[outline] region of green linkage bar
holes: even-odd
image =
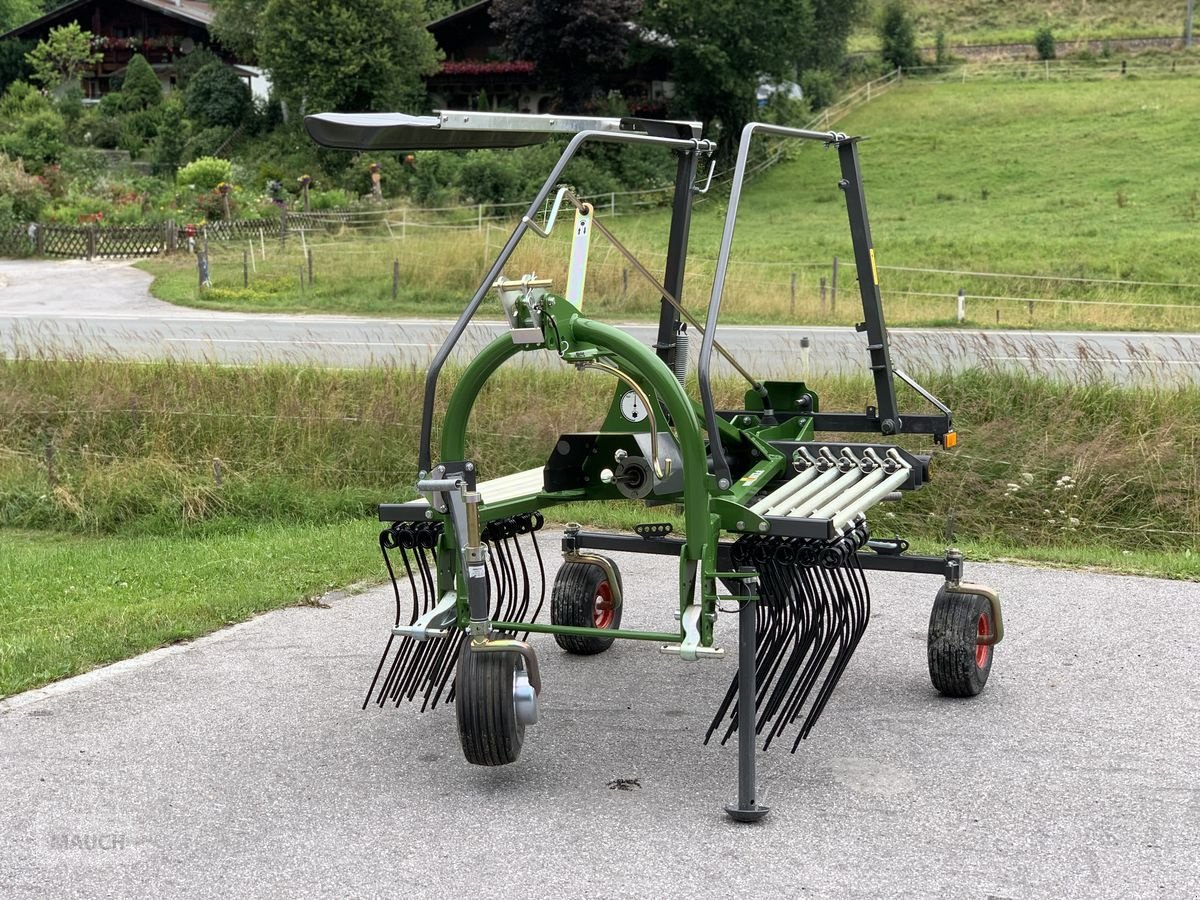
[[[667,642],[681,642],[684,636],[682,633],[653,632],[616,629],[601,629],[593,627],[495,621],[491,623],[493,630],[511,632],[525,632],[555,634],[564,634],[570,636],[612,638]]]

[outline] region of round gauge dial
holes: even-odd
[[[647,409],[642,399],[634,390],[629,390],[622,395],[620,403],[620,413],[629,422],[639,422],[647,419]]]

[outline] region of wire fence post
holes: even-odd
[[[307,272],[309,285],[311,286],[313,282],[313,255],[311,247],[309,247],[306,252],[307,260]]]
[[[956,318],[958,323],[961,324],[965,321],[965,290],[960,288],[957,297],[957,307]]]
[[[477,215],[478,215],[477,222],[477,231],[483,231],[483,205],[481,202],[478,206]]]
[[[835,254],[832,261],[832,267],[830,291],[830,308],[831,312],[836,310],[836,303],[838,278],[839,260]]]
[[[615,217],[615,192],[610,192],[610,217]]]
[[[627,296],[628,292],[628,269],[623,268],[622,273],[622,278],[623,284],[622,295],[623,297]]]
[[[219,489],[223,487],[223,468],[221,460],[218,458],[214,457],[212,461],[212,470],[215,487]]]
[[[400,277],[400,264],[398,258],[394,259],[392,271],[392,300],[395,301],[398,299],[398,293]]]
[[[248,288],[249,280],[249,265],[248,254],[245,250],[243,253],[243,284],[244,288]]]
[[[819,280],[819,290],[821,310],[825,311],[826,307],[827,297],[826,291],[827,285],[825,276],[821,276]],[[793,284],[794,282],[794,275],[793,277]]]
[[[57,488],[58,480],[55,465],[55,451],[52,441],[47,440],[44,449],[44,458],[46,463],[48,484],[51,489]]]
[[[252,239],[248,240],[249,259],[252,271],[256,274],[257,272],[253,243]]]
[[[797,288],[797,273],[793,271],[791,274],[790,283],[790,313],[794,319],[795,311]]]

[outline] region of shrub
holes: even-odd
[[[66,148],[66,125],[61,115],[50,109],[45,109],[20,120],[16,130],[0,136],[0,150],[11,156],[20,157],[28,164],[39,168],[45,164],[59,160]]]
[[[103,149],[115,149],[118,145],[121,134],[121,119],[117,116],[107,116],[97,110],[86,112],[80,122],[79,127],[83,134],[84,141],[96,148]]]
[[[74,147],[68,149],[64,154],[61,166],[62,170],[76,187],[90,189],[107,177],[110,171],[109,161],[104,154],[92,148]]]
[[[56,99],[55,105],[58,112],[63,117],[68,129],[73,131],[83,115],[83,92],[78,84],[71,84],[60,91]]]
[[[181,105],[175,98],[164,103],[163,112],[151,150],[151,157],[156,174],[173,174],[182,162],[186,141],[186,132],[180,126],[182,111]]]
[[[6,130],[27,116],[52,108],[49,100],[27,82],[16,82],[11,84],[0,99],[0,130]]]
[[[250,118],[254,111],[252,94],[246,83],[227,66],[217,60],[203,67],[190,79],[185,94],[185,115],[205,126],[225,126],[236,127]]]
[[[1056,58],[1056,42],[1052,32],[1048,25],[1038,29],[1034,37],[1034,46],[1040,60],[1048,60]]]
[[[0,154],[0,224],[15,224],[36,221],[49,199],[49,193],[44,184],[36,177],[27,173],[21,160],[14,160]]]
[[[134,109],[143,109],[160,104],[162,100],[162,85],[148,61],[140,54],[134,54],[128,65],[120,93],[124,95],[130,107]]]
[[[232,129],[227,126],[213,126],[208,128],[199,128],[191,132],[185,144],[183,155],[183,159],[196,159],[204,157],[212,157],[220,150],[232,133]]]
[[[210,191],[215,189],[219,183],[230,181],[232,174],[232,164],[227,160],[211,157],[200,157],[180,169],[176,176],[176,184],[182,187],[193,188],[198,191]]]
[[[947,45],[946,37],[944,29],[939,28],[936,33],[935,38],[935,64],[939,66],[946,65],[949,61],[949,55]]]
[[[813,112],[827,107],[836,99],[837,89],[832,75],[828,72],[821,70],[812,70],[801,73],[800,84],[804,97]]]
[[[903,0],[889,0],[883,7],[878,30],[881,43],[881,56],[893,68],[909,69],[921,64],[916,48],[914,26]]]
[[[341,189],[333,189],[325,191],[314,191],[310,189],[309,198],[312,210],[321,210],[342,208],[352,205],[356,199],[348,192]]]
[[[514,194],[518,183],[517,174],[508,161],[496,154],[477,151],[469,154],[459,173],[459,185],[467,202],[484,203],[496,203],[505,202]]]
[[[180,91],[185,91],[193,76],[213,62],[219,62],[219,58],[207,46],[199,45],[191,53],[176,58],[173,65],[176,81],[176,88]]]

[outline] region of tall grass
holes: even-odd
[[[0,525],[91,533],[186,534],[238,528],[264,521],[316,522],[373,516],[374,503],[412,496],[423,372],[404,368],[340,371],[290,367],[238,368],[172,363],[128,365],[90,360],[63,361],[20,359],[0,362]],[[1194,551],[1200,529],[1200,390],[1190,387],[1127,390],[1103,383],[1063,384],[1005,372],[977,370],[962,374],[927,373],[923,380],[955,409],[961,448],[937,454],[929,487],[872,512],[874,530],[916,537],[991,540],[1017,547],[1099,543],[1116,547]],[[471,423],[471,452],[485,478],[541,465],[559,433],[595,428],[611,395],[600,375],[523,367],[494,377],[479,399]],[[871,396],[865,379],[825,379],[816,385],[824,409],[861,409]],[[726,380],[717,385],[722,404],[740,405],[742,385]],[[931,449],[923,438],[904,441],[924,453]],[[452,386],[457,374],[447,372],[442,387]]]

